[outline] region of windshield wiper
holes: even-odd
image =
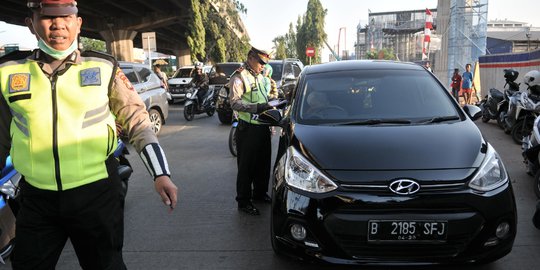
[[[421,123],[438,123],[447,121],[460,120],[460,117],[458,116],[452,115],[454,116],[444,116],[434,117],[427,120],[419,121]]]
[[[410,120],[404,119],[370,119],[366,120],[355,121],[335,123],[338,125],[369,125],[388,124],[410,124],[411,122]]]

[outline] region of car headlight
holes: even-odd
[[[192,94],[191,92],[188,92],[185,94],[186,98],[189,98],[187,99],[191,98]]]
[[[292,147],[289,147],[287,151],[287,156],[285,166],[285,179],[288,185],[306,191],[314,193],[323,193],[335,190],[337,186],[334,182],[324,175],[301,155],[299,152]]]
[[[504,166],[499,156],[492,146],[488,143],[488,147],[485,160],[480,167],[477,173],[469,183],[469,187],[473,189],[481,192],[485,192],[493,190],[507,183],[508,181],[508,175]]]

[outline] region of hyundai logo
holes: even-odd
[[[389,186],[389,189],[393,192],[400,195],[408,195],[413,194],[419,191],[420,187],[420,185],[416,182],[412,180],[404,179],[399,179],[401,180],[396,180],[392,182]]]

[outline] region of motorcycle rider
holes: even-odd
[[[209,88],[209,79],[206,73],[203,72],[203,63],[198,61],[195,65],[195,74],[194,74],[192,82],[195,88],[198,88],[197,96],[199,107],[198,109],[200,110],[203,108],[203,104],[202,104],[205,96]]]

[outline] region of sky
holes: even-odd
[[[339,36],[339,49],[353,51],[356,38],[356,30],[359,23],[363,26],[367,24],[368,14],[368,8],[373,13],[405,10],[432,9],[437,7],[437,0],[329,0],[319,0],[327,12],[325,23],[325,31],[328,37],[328,43],[336,52]],[[275,37],[288,33],[290,22],[295,27],[299,15],[305,14],[307,7],[308,0],[274,0],[270,1],[254,0],[239,0],[247,9],[247,14],[242,14],[241,18],[247,30],[253,46],[265,47],[270,50],[273,46],[272,41]],[[501,19],[515,20],[528,23],[540,28],[540,17],[538,10],[537,0],[488,0],[488,20]],[[325,48],[322,54],[323,62],[328,60],[329,50]],[[261,18],[264,14],[268,14],[266,19]]]
[[[393,11],[422,9],[429,8],[437,8],[437,0],[319,0],[327,12],[325,23],[325,32],[327,33],[329,45],[337,49],[339,35],[339,46],[340,50],[346,49],[352,52],[356,36],[356,29],[359,23],[363,26],[367,24],[368,8],[372,13]],[[262,47],[269,50],[273,48],[272,40],[276,37],[287,33],[291,22],[295,28],[298,17],[306,12],[308,0],[239,0],[247,9],[247,14],[242,14],[241,17],[250,37],[252,45]],[[540,27],[540,18],[538,11],[537,0],[488,0],[488,20],[501,19],[515,20],[531,24],[535,27]],[[0,21],[0,46],[12,43],[19,43],[21,47],[30,49],[36,47],[37,43],[26,27],[9,25]],[[322,56],[323,61],[328,61],[329,49],[324,49]]]

